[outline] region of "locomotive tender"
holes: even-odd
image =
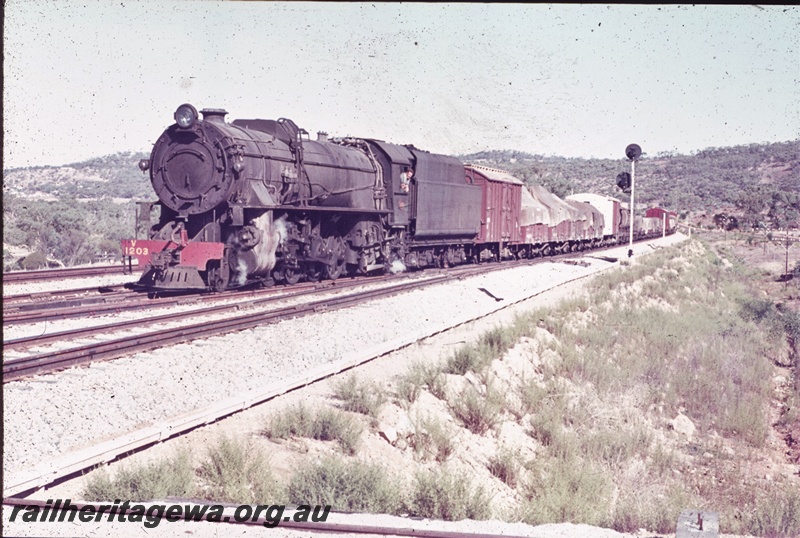
[[[615,243],[627,235],[628,215],[616,200],[599,197],[591,201],[578,196],[564,202],[539,186],[528,191],[520,181],[504,171],[462,164],[458,159],[374,139],[330,138],[320,131],[316,141],[290,120],[237,120],[226,124],[224,109],[203,109],[199,114],[191,104],[183,104],[174,112],[174,123],[156,140],[150,158],[139,162],[140,169],[148,171],[161,208],[159,221],[149,229],[149,238],[122,241],[123,256],[137,258],[143,273],[138,285],[148,289],[210,289],[218,291],[251,283],[296,282],[301,278],[311,280],[382,271],[541,255]],[[674,230],[674,214],[668,214],[670,232]]]

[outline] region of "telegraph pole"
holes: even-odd
[[[625,152],[626,156],[631,162],[631,178],[630,185],[631,191],[629,211],[630,211],[629,236],[629,244],[628,257],[633,257],[634,214],[635,182],[635,163],[640,158],[642,151],[640,146],[636,144],[631,144],[626,147]]]

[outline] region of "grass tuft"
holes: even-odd
[[[436,419],[431,417],[427,417],[418,421],[415,425],[415,433],[412,439],[411,445],[415,452],[416,457],[423,461],[431,459],[441,463],[447,460],[453,453],[455,449],[455,441],[454,443],[455,432],[452,428]]]
[[[313,505],[331,505],[334,510],[353,512],[386,513],[396,513],[402,505],[395,478],[388,474],[385,469],[379,466],[358,461],[348,461],[338,457],[329,456],[317,462],[309,462],[300,467],[293,476],[287,488],[289,503]]]
[[[361,441],[362,429],[361,423],[352,416],[338,410],[325,408],[317,411],[312,411],[302,404],[285,410],[271,419],[262,432],[267,438],[284,439],[294,435],[324,441],[337,441],[345,453],[355,454]]]
[[[109,476],[108,470],[104,469],[90,477],[82,494],[83,499],[90,501],[108,501],[116,499],[123,499],[133,501],[145,501],[175,497],[188,497],[194,490],[194,472],[191,466],[189,452],[179,452],[171,457],[150,463],[121,468],[113,478]]]
[[[525,522],[534,525],[546,523],[579,522],[591,525],[602,525],[606,522],[609,511],[613,486],[610,473],[595,464],[571,457],[554,459],[545,462],[537,460],[536,467],[530,469],[531,478],[523,488],[528,502],[523,507],[522,518]]]
[[[409,505],[409,512],[415,516],[452,521],[465,519],[484,520],[491,516],[490,499],[487,493],[480,487],[472,489],[468,476],[463,474],[453,473],[446,469],[441,469],[417,474]]]
[[[762,497],[756,504],[755,512],[746,529],[746,533],[758,536],[767,536],[773,538],[786,538],[800,536],[800,491],[788,486],[778,486]]]
[[[446,362],[445,367],[445,372],[454,375],[464,375],[469,371],[473,371],[477,372],[483,370],[486,366],[486,362],[480,351],[477,347],[467,345],[461,347],[450,356]]]
[[[493,427],[500,421],[505,405],[505,395],[490,384],[486,388],[487,395],[481,396],[471,384],[465,387],[457,397],[449,403],[455,416],[473,433],[481,435]]]
[[[244,504],[268,504],[278,502],[282,497],[281,489],[272,475],[266,457],[250,440],[243,441],[222,436],[209,448],[206,460],[201,465],[198,475],[205,484],[203,497],[211,500]]]
[[[364,414],[376,418],[382,405],[388,400],[383,390],[376,383],[360,382],[355,374],[334,385],[334,395],[343,402],[343,408],[348,411]]]
[[[511,488],[516,488],[522,468],[520,461],[520,455],[518,451],[514,451],[504,448],[500,448],[494,456],[490,458],[488,468],[491,473],[502,481]]]

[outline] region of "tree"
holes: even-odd
[[[800,225],[800,197],[796,192],[792,193],[783,191],[774,191],[772,196],[767,213],[767,217],[771,226],[779,229],[796,228]]]
[[[766,185],[752,185],[741,193],[736,201],[736,206],[744,212],[743,221],[752,228],[757,228],[763,226],[766,222],[765,211],[769,208],[773,193],[771,187]]]
[[[712,220],[717,227],[721,229],[726,231],[730,231],[738,228],[738,219],[734,216],[723,212],[715,215]]]

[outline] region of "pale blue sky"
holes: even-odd
[[[181,103],[229,110],[228,119],[288,117],[311,132],[379,138],[442,153],[464,153],[487,149],[515,149],[548,155],[623,158],[624,146],[635,141],[650,155],[663,151],[691,152],[708,147],[800,139],[800,9],[793,6],[692,6],[303,3],[182,1],[81,1],[7,0],[5,6],[4,167],[61,164],[121,151],[148,151]]]

